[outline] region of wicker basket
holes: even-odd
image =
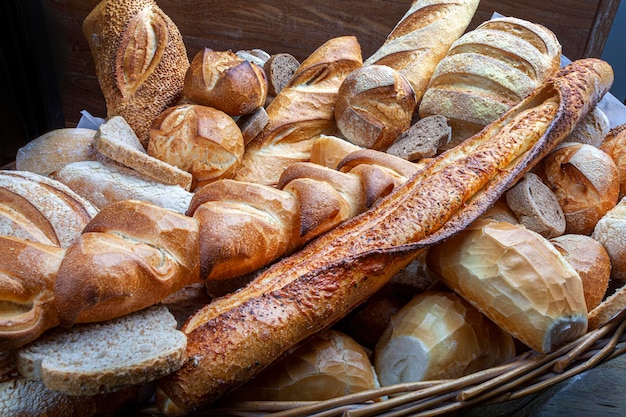
[[[218,404],[190,416],[232,416],[251,417],[255,416],[292,417],[308,416],[325,417],[335,416],[354,417],[382,416],[389,417],[412,416],[441,416],[479,405],[493,404],[518,399],[541,391],[622,354],[626,353],[626,308],[610,322],[549,354],[541,354],[531,351],[522,354],[509,363],[456,379],[399,384],[318,402],[289,402],[263,401],[231,403],[223,406]],[[148,406],[141,410],[142,415],[158,416],[153,406]]]

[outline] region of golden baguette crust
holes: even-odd
[[[525,100],[484,131],[454,150],[444,153],[372,209],[346,222],[312,242],[302,250],[270,267],[240,291],[216,300],[192,316],[181,329],[188,335],[187,361],[180,370],[162,379],[157,387],[157,405],[167,415],[180,415],[204,407],[252,377],[296,344],[333,323],[381,287],[396,273],[410,262],[423,248],[463,229],[499,198],[506,189],[570,132],[587,111],[607,92],[613,82],[613,71],[607,63],[594,59],[576,61],[530,98]],[[535,130],[532,121],[500,131],[520,113],[554,99],[558,102],[557,115],[546,124],[542,123]]]

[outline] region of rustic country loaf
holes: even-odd
[[[96,74],[107,106],[107,117],[120,116],[127,120],[143,146],[147,146],[149,138],[149,128],[153,120],[166,108],[172,105],[182,95],[184,76],[190,64],[182,36],[173,21],[159,8],[154,0],[102,0],[89,14],[82,23],[83,32],[91,50],[95,62]]]

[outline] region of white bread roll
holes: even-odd
[[[515,348],[513,338],[488,319],[479,311],[455,293],[448,292],[427,291],[416,296],[394,316],[376,346],[374,364],[382,386],[426,380],[456,378],[506,362],[515,356]]]
[[[626,282],[626,196],[612,209],[607,212],[597,223],[592,233],[592,237],[602,244],[606,250],[611,261],[611,279],[621,282]]]
[[[352,143],[340,137],[328,135],[320,135],[313,143],[311,150],[310,162],[325,166],[329,168],[336,169],[341,160],[350,153],[363,148]]]
[[[552,351],[563,344],[582,336],[587,331],[587,311],[581,278],[559,252],[542,236],[520,225],[488,220],[479,220],[460,233],[428,250],[428,264],[432,271],[438,274],[444,283],[467,300],[503,329],[531,348],[544,353]]]

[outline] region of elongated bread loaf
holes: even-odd
[[[415,93],[416,101],[420,102],[436,66],[445,55],[451,45],[463,34],[470,22],[479,4],[479,0],[414,0],[410,8],[398,23],[380,48],[371,56],[365,60],[364,65],[380,64],[388,66],[398,71],[407,78]]]
[[[396,273],[407,265],[426,247],[462,230],[490,206],[522,175],[573,129],[586,112],[608,91],[613,80],[612,68],[605,62],[594,58],[575,62],[563,70],[559,75],[488,128],[462,145],[441,155],[373,208],[333,229],[312,242],[300,251],[272,265],[241,290],[215,300],[192,316],[182,328],[188,337],[187,360],[180,370],[160,380],[157,386],[156,400],[161,411],[168,415],[182,415],[206,406],[237,386],[248,380],[301,341],[332,324],[387,283]],[[522,116],[534,110],[539,113],[519,121]],[[556,104],[556,111],[546,112],[545,106],[551,108]]]

